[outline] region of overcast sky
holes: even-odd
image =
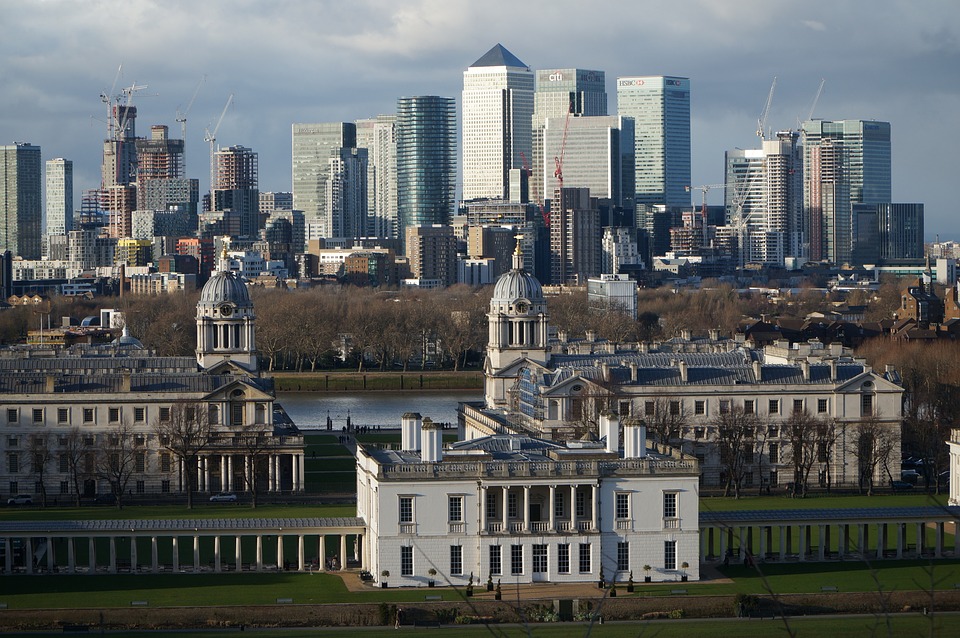
[[[767,127],[791,128],[808,115],[821,78],[826,82],[814,116],[825,119],[879,119],[892,123],[893,200],[926,204],[926,238],[960,239],[957,147],[960,116],[960,3],[955,0],[620,0],[616,2],[497,0],[154,0],[0,0],[4,36],[0,40],[0,142],[27,141],[42,147],[44,160],[60,156],[74,161],[76,191],[97,187],[106,115],[99,94],[135,84],[149,87],[136,95],[138,135],[148,135],[150,124],[168,124],[173,137],[180,137],[175,113],[186,108],[201,78],[207,76],[187,117],[188,174],[200,179],[202,193],[209,185],[209,147],[203,140],[205,127],[213,128],[231,92],[235,96],[216,137],[220,145],[245,145],[259,153],[261,191],[291,190],[291,123],[345,121],[394,112],[398,96],[435,94],[460,98],[463,70],[498,42],[534,69],[577,67],[606,71],[610,111],[615,112],[615,77],[641,74],[685,76],[691,78],[693,183],[722,183],[725,149],[756,147],[756,123],[775,75],[778,79]],[[720,191],[711,194],[711,203],[721,203]]]

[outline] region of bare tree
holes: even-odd
[[[726,476],[724,496],[728,496],[732,487],[736,499],[740,498],[743,480],[748,468],[752,465],[755,452],[755,440],[756,432],[759,427],[759,419],[755,413],[746,411],[742,406],[736,406],[720,413],[715,420],[717,431],[717,445],[721,464]]]
[[[272,435],[272,425],[263,423],[251,423],[242,425],[239,431],[233,432],[233,439],[236,446],[243,452],[248,468],[242,473],[244,485],[251,496],[251,508],[257,508],[259,490],[264,474],[267,474],[267,463],[270,452],[274,449],[274,441]]]
[[[667,396],[645,398],[643,411],[648,430],[656,439],[657,443],[665,449],[670,443],[670,439],[679,437],[688,420],[688,413],[683,401],[679,397]]]
[[[48,467],[53,459],[53,454],[51,448],[51,442],[48,437],[40,434],[33,434],[29,436],[28,445],[28,452],[30,456],[32,467],[32,472],[36,478],[36,482],[39,488],[42,507],[46,507],[47,503],[46,475]]]
[[[88,474],[85,462],[92,448],[92,435],[83,435],[78,427],[73,427],[64,436],[60,454],[65,460],[76,506],[80,506],[80,500],[83,493],[83,483]]]
[[[122,509],[124,495],[135,472],[141,471],[138,467],[138,456],[144,454],[143,450],[138,449],[133,429],[122,419],[118,426],[113,430],[103,435],[101,445],[96,454],[96,473],[99,478],[109,481],[111,492],[115,496],[117,509]]]
[[[889,466],[895,445],[895,438],[889,427],[884,426],[878,418],[872,417],[858,422],[854,427],[853,454],[858,459],[858,485],[861,492],[865,489],[868,496],[872,495],[875,484],[875,479],[880,469],[884,471],[892,482],[893,478]]]
[[[819,442],[818,436],[821,426],[820,420],[810,414],[807,409],[794,411],[784,423],[785,434],[789,442],[790,458],[793,469],[793,496],[805,497],[807,493],[809,476],[812,468],[816,461]]]
[[[187,509],[193,509],[193,496],[196,484],[197,460],[201,452],[211,443],[211,432],[209,410],[205,403],[183,401],[175,403],[167,409],[162,408],[152,426],[162,447],[170,452],[183,469],[183,477],[186,483]]]

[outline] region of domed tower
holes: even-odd
[[[519,374],[518,363],[524,360],[546,365],[550,358],[548,338],[549,321],[546,303],[540,282],[524,270],[519,237],[513,257],[513,268],[498,279],[490,303],[488,318],[489,331],[485,369],[487,404],[492,407],[506,401],[506,391]]]
[[[225,255],[221,260],[220,268],[203,287],[197,307],[197,360],[202,369],[209,370],[224,362],[229,362],[251,373],[256,373],[258,369],[255,344],[254,308],[245,284],[226,265]]]

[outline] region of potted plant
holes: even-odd
[[[605,583],[605,579],[602,566],[600,568],[598,582],[598,588],[601,589],[605,589],[606,585]]]
[[[645,580],[646,584],[651,582],[651,577],[649,574],[651,567],[648,563],[643,566],[643,569],[645,573]]]
[[[684,570],[681,576],[681,581],[685,583],[688,579],[685,569],[686,571],[689,567],[689,563],[685,561],[681,563],[681,565],[682,570]]]
[[[474,587],[473,582],[473,574],[471,571],[466,589],[466,597],[473,597],[473,591]]]
[[[617,588],[615,580],[611,585],[610,590],[610,597],[617,597]]]
[[[501,600],[502,596],[501,587],[501,583],[500,579],[498,579],[495,590],[495,600]]]
[[[627,588],[628,593],[633,593],[634,591],[634,585],[633,574],[632,569],[629,574],[629,578]]]
[[[385,578],[389,578],[390,574],[389,570],[383,570],[381,573],[381,577],[385,579]],[[381,580],[381,587],[383,588],[387,588],[388,584],[385,580]]]
[[[435,587],[435,577],[437,574],[437,570],[431,567],[428,571],[430,578],[428,581],[428,587]]]
[[[488,575],[488,579],[486,584],[486,588],[488,592],[492,591],[494,590],[494,586],[491,575]]]

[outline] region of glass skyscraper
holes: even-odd
[[[8,250],[14,255],[29,259],[41,259],[41,187],[43,179],[40,147],[25,143],[16,143],[8,146],[0,146],[0,251]]]
[[[635,118],[636,205],[685,207],[690,205],[690,194],[686,188],[691,185],[690,84],[688,78],[663,76],[619,77],[617,83],[618,115]]]
[[[823,119],[803,122],[802,130],[804,197],[804,215],[809,245],[809,259],[813,261],[825,260],[839,265],[851,260],[854,236],[853,204],[879,204],[891,202],[891,157],[890,126],[888,122],[853,120],[829,121]]]
[[[396,125],[397,141],[397,184],[399,237],[406,238],[406,227],[438,224],[448,224],[455,204],[456,192],[456,107],[454,98],[432,96],[398,98]]]
[[[356,148],[356,124],[343,122],[292,125],[292,159],[293,203],[295,209],[303,211],[305,223],[314,225],[319,233],[329,238],[333,228],[332,215],[328,198],[328,184],[331,168],[331,161],[339,160],[343,148]]]

